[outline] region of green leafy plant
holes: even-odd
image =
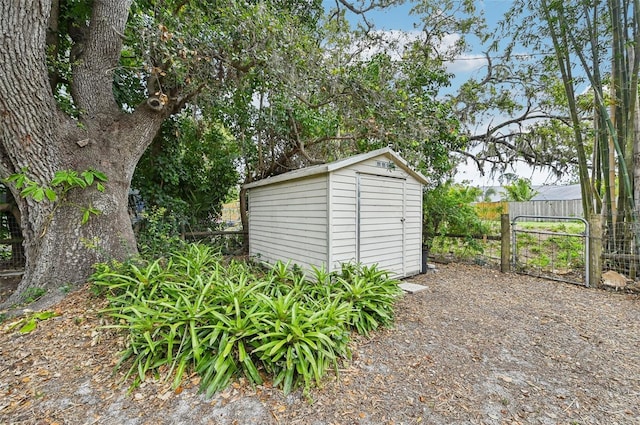
[[[42,185],[30,179],[27,175],[27,169],[23,168],[20,173],[14,173],[2,181],[5,183],[14,183],[16,188],[19,189],[22,197],[30,197],[38,202],[42,202],[45,197],[50,201],[55,201],[62,197],[71,190],[75,188],[84,189],[91,186],[96,182],[96,189],[102,193],[105,189],[103,183],[107,181],[107,177],[104,173],[91,169],[80,172],[73,170],[62,170],[56,171],[49,185]]]
[[[517,178],[512,180],[510,184],[505,185],[504,188],[506,192],[506,200],[513,202],[525,202],[531,200],[538,192],[534,190],[529,179],[523,178]]]
[[[104,312],[115,321],[107,326],[128,333],[128,344],[117,367],[126,367],[125,379],[132,378],[135,387],[151,373],[173,380],[173,385],[178,386],[188,370],[200,374],[201,390],[209,395],[224,388],[236,377],[243,376],[251,383],[260,383],[268,377],[287,393],[300,386],[306,391],[313,385],[319,385],[323,376],[331,369],[337,373],[339,360],[349,357],[348,341],[351,328],[366,334],[379,326],[390,324],[393,316],[393,302],[400,293],[397,283],[375,267],[345,266],[345,273],[328,273],[322,269],[315,270],[316,281],[307,280],[304,274],[281,262],[267,270],[236,260],[227,261],[217,252],[204,245],[184,245],[165,258],[98,265],[92,279],[94,287],[109,299],[110,305]]]
[[[476,252],[480,251],[481,247],[472,237],[488,233],[487,225],[481,220],[475,207],[471,205],[482,193],[481,189],[456,184],[448,181],[440,184],[429,190],[425,191],[423,199],[423,225],[424,243],[430,250],[443,235],[454,235],[460,237],[467,247]]]
[[[226,386],[231,378],[240,371],[245,371],[246,376],[253,382],[260,382],[258,373],[247,353],[245,342],[253,338],[251,328],[258,314],[258,305],[249,308],[254,284],[247,276],[241,277],[237,266],[225,268],[220,255],[203,245],[188,245],[167,260],[143,261],[139,264],[101,264],[97,269],[92,281],[109,297],[111,307],[104,311],[118,321],[109,327],[127,330],[129,334],[129,347],[122,355],[121,365],[128,360],[132,360],[125,377],[134,377],[134,386],[142,381],[147,373],[165,367],[167,377],[172,376],[177,387],[187,367],[201,373],[203,390],[210,394]]]
[[[18,332],[24,334],[29,333],[36,329],[38,323],[60,315],[60,314],[54,311],[44,311],[40,312],[33,313],[25,317],[19,319],[7,325],[5,329],[8,333],[18,328]]]
[[[389,279],[386,271],[378,270],[376,265],[369,266],[355,265],[355,269],[350,265],[343,268],[342,275],[337,277],[337,286],[343,290],[341,295],[342,299],[349,302],[352,307],[348,323],[360,333],[366,335],[380,326],[390,325],[393,321],[394,302],[402,293],[397,281]]]
[[[238,182],[238,174],[236,163],[238,156],[237,142],[228,134],[227,130],[214,119],[212,113],[194,118],[186,110],[172,119],[165,121],[150,147],[141,158],[133,176],[132,187],[138,189],[148,208],[163,208],[185,225],[192,226],[214,227],[215,219],[221,211],[222,203],[229,192]]]
[[[143,220],[136,236],[137,245],[141,255],[148,258],[157,258],[169,254],[174,251],[179,250],[185,245],[184,241],[180,238],[180,227],[179,220],[165,208],[161,207],[154,207],[147,210],[142,213]]]
[[[23,293],[23,299],[26,304],[28,304],[32,303],[36,301],[46,294],[46,289],[41,287],[28,287]]]
[[[535,267],[544,268],[550,265],[551,263],[551,259],[545,254],[541,254],[539,255],[528,262],[529,264],[530,265]]]
[[[60,170],[55,172],[54,176],[49,184],[40,184],[30,179],[27,175],[27,168],[23,168],[20,173],[15,173],[2,181],[5,183],[13,183],[18,190],[21,190],[20,195],[25,198],[30,198],[38,202],[42,202],[46,199],[51,202],[64,201],[68,192],[74,188],[85,189],[95,184],[96,189],[103,193],[105,189],[104,184],[108,179],[104,173],[91,169],[80,172],[73,170]],[[86,206],[78,206],[82,212],[81,224],[86,224],[92,215],[99,215],[102,211],[90,205]]]
[[[259,343],[254,352],[259,354],[259,358],[274,376],[274,385],[282,385],[285,394],[289,393],[298,383],[302,383],[307,390],[313,381],[318,385],[328,369],[332,366],[337,370],[337,360],[339,355],[344,353],[344,347],[329,336],[335,333],[345,333],[344,327],[334,325],[325,316],[322,310],[313,311],[305,307],[302,302],[285,297],[274,300],[264,296],[261,301],[271,315],[264,316],[265,332],[255,338],[255,342]]]
[[[61,189],[63,195],[75,188],[79,188],[83,189],[92,186],[95,181],[96,185],[96,189],[102,193],[105,189],[103,183],[107,181],[107,177],[104,173],[91,169],[80,172],[73,170],[64,170],[56,172],[51,182],[51,186]]]

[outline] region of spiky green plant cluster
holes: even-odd
[[[318,385],[328,370],[337,370],[340,359],[349,357],[348,341],[351,330],[367,335],[372,329],[392,323],[394,302],[401,293],[397,283],[375,267],[348,265],[339,273],[329,273],[322,269],[314,269],[310,280],[298,269],[280,262],[267,270],[234,260],[227,261],[210,247],[195,244],[186,246],[168,258],[149,262],[99,265],[92,278],[93,284],[108,297],[111,306],[105,312],[115,320],[109,327],[128,331],[128,345],[118,366],[128,364],[127,378],[134,377],[135,386],[151,373],[172,380],[174,386],[178,386],[187,372],[194,371],[201,376],[201,388],[209,396],[225,387],[235,378],[243,376],[253,383],[259,384],[268,379],[288,393],[299,385],[307,391],[313,384]]]

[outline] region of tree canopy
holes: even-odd
[[[555,82],[552,93],[556,99],[563,99],[562,120],[569,132],[567,145],[575,152],[576,169],[581,184],[583,207],[587,218],[601,214],[605,219],[608,244],[615,249],[620,250],[638,236],[637,231],[617,230],[616,223],[636,223],[640,189],[640,163],[638,157],[640,142],[637,131],[638,123],[638,73],[640,69],[640,6],[636,1],[612,0],[604,2],[561,2],[543,0],[535,2],[515,2],[512,10],[513,16],[523,17],[530,23],[511,30],[514,40],[526,46],[548,52],[549,56],[542,62],[545,78]],[[514,22],[508,16],[505,22]]]
[[[427,20],[419,38],[400,43],[390,41],[367,25],[351,28],[344,13],[359,13],[388,4],[373,2],[359,7],[341,0],[326,14],[320,1],[295,2],[278,0],[251,2],[108,0],[21,0],[0,5],[0,23],[5,34],[12,28],[19,29],[21,37],[10,37],[0,50],[0,58],[7,66],[0,71],[2,121],[0,177],[13,177],[9,186],[20,211],[27,261],[23,282],[10,302],[17,302],[25,289],[38,286],[51,293],[62,285],[84,281],[96,261],[128,258],[136,249],[127,211],[127,200],[135,168],[143,158],[135,183],[157,203],[161,197],[179,199],[210,213],[238,170],[250,180],[389,144],[434,178],[452,169],[449,152],[464,147],[453,110],[437,97],[438,89],[449,82],[441,52],[436,48],[450,23],[447,19]],[[233,165],[236,154],[241,158],[240,166]],[[429,5],[423,12],[436,10],[437,5]],[[60,173],[69,178],[61,186]]]

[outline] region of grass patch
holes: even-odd
[[[584,223],[577,221],[572,221],[557,223],[559,222],[522,222],[518,221],[515,226],[519,229],[545,231],[566,233],[577,234],[581,234],[585,231],[585,227]]]
[[[566,272],[573,270],[579,270],[584,268],[584,239],[582,235],[585,230],[584,224],[579,222],[524,222],[518,224],[516,228],[525,232],[517,232],[517,240],[518,258],[523,267],[533,267],[549,273]]]

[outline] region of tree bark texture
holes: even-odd
[[[49,184],[56,171],[93,169],[105,173],[109,179],[103,193],[91,188],[72,190],[55,202],[37,202],[32,198],[23,198],[15,187],[10,187],[20,210],[26,260],[25,272],[21,284],[6,304],[20,303],[23,292],[29,287],[43,287],[53,296],[60,286],[85,282],[95,262],[113,258],[123,259],[137,251],[127,208],[130,183],[135,167],[141,155],[151,142],[168,113],[153,111],[143,103],[132,113],[125,113],[118,108],[113,95],[113,71],[118,65],[124,32],[131,0],[94,0],[91,19],[81,55],[77,57],[73,67],[72,97],[81,114],[79,118],[71,118],[58,109],[49,79],[46,60],[47,30],[50,26],[51,1],[27,0],[0,1],[0,30],[3,40],[0,44],[0,176],[5,178],[12,174],[23,172],[32,180],[42,185]],[[82,209],[89,207],[99,209],[101,213],[82,225]]]

